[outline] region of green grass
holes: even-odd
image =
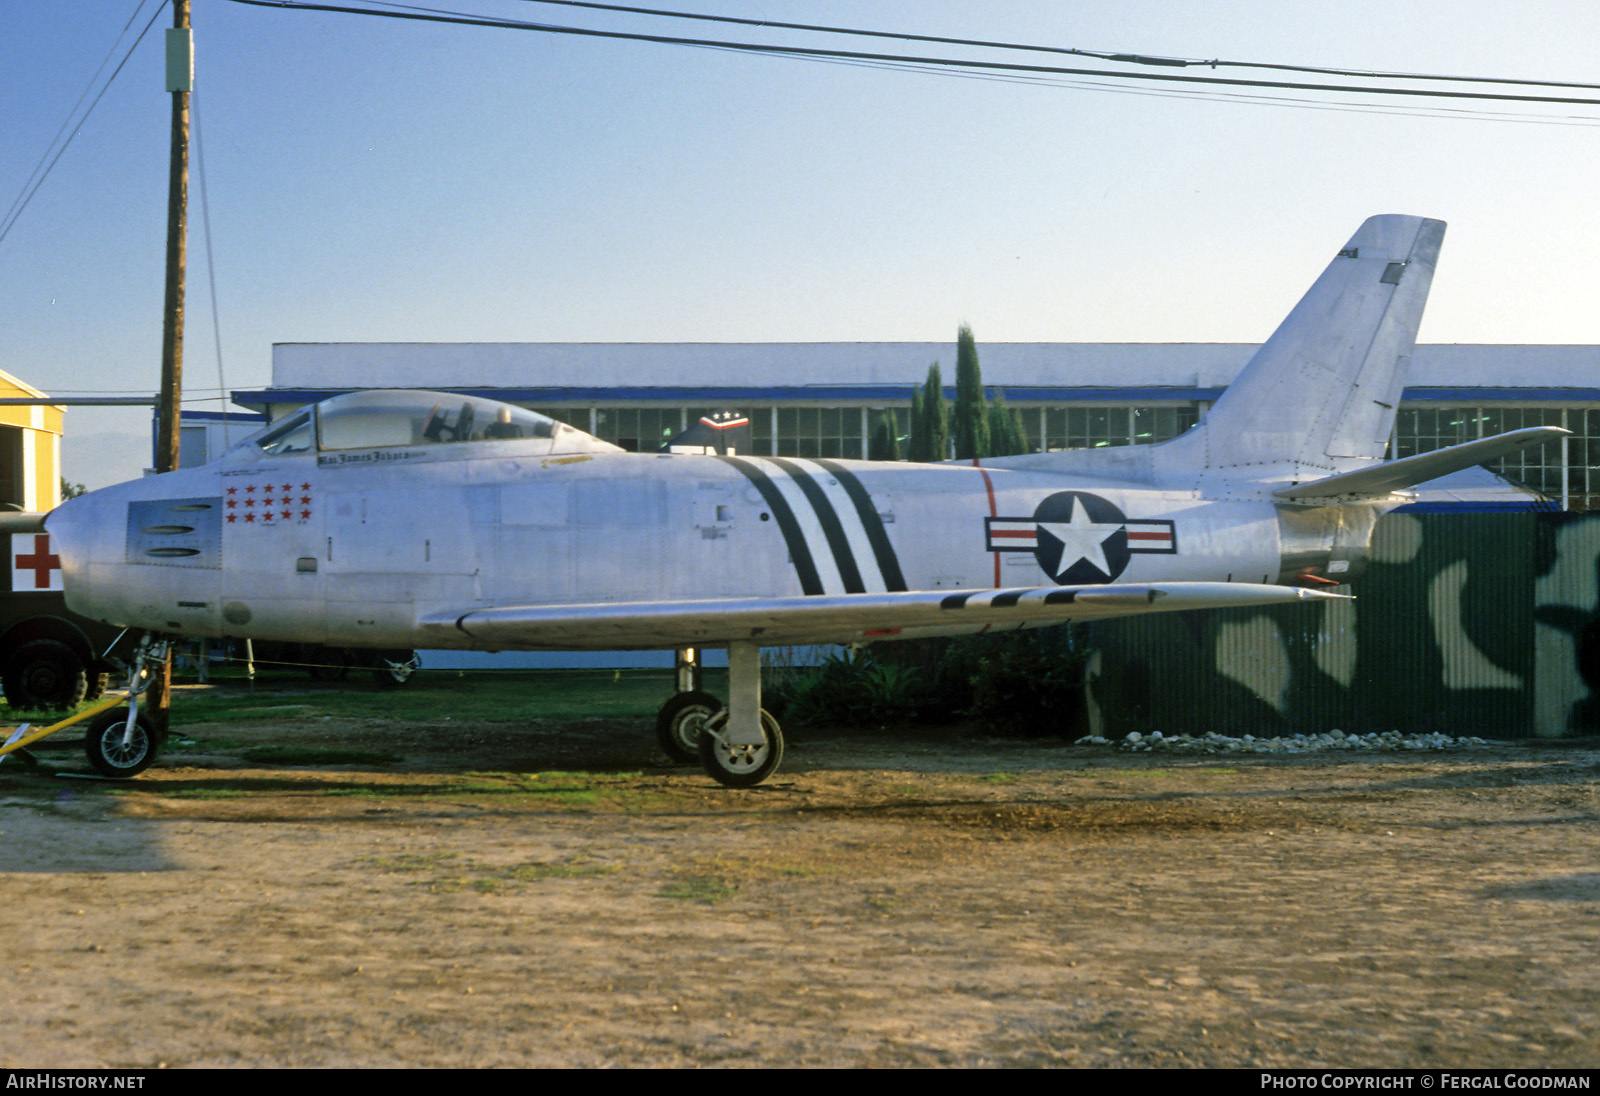
[[[259,796],[288,795],[300,798],[325,798],[396,799],[438,803],[464,802],[574,809],[602,806],[627,810],[659,805],[663,796],[655,788],[636,785],[642,772],[598,773],[554,771],[541,773],[479,772],[460,774],[430,774],[405,782],[335,779],[326,774],[252,776],[218,773],[189,779],[107,784],[104,788],[114,794],[192,800],[238,799]]]
[[[729,900],[737,894],[739,889],[737,884],[715,876],[689,876],[665,884],[657,893],[657,897],[695,902],[702,904],[714,904]]]
[[[307,721],[325,718],[395,719],[429,723],[447,720],[484,722],[594,719],[649,719],[672,692],[672,672],[666,669],[612,670],[424,671],[400,689],[382,690],[357,675],[345,682],[321,683],[284,676],[260,680],[254,685],[238,679],[220,681],[207,690],[179,690],[174,699],[171,718],[173,727],[212,722]],[[706,671],[706,688],[720,694],[726,691],[726,672]]]
[[[262,675],[253,683],[238,675],[213,673],[210,685],[199,689],[185,688],[194,680],[178,677],[171,710],[172,727],[209,722],[249,722],[343,718],[406,719],[427,722],[449,720],[506,721],[649,718],[674,690],[671,669],[464,671],[430,671],[424,668],[407,686],[381,690],[365,674],[353,674],[345,681],[325,683],[286,673]],[[66,717],[68,713],[12,709],[0,700],[0,724],[27,722],[42,727]],[[726,696],[726,670],[706,670],[705,689]]]

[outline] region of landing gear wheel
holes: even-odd
[[[88,760],[95,770],[107,777],[118,778],[132,777],[145,770],[155,759],[158,748],[158,739],[152,727],[143,715],[137,716],[131,735],[124,734],[129,710],[125,707],[111,710],[98,717],[90,726],[85,744]]]
[[[63,710],[73,708],[83,699],[88,687],[87,671],[81,659],[67,644],[55,639],[39,639],[22,644],[12,656],[1,680],[8,705],[17,709]]]
[[[726,709],[706,720],[698,746],[701,761],[710,776],[725,786],[743,788],[759,784],[775,771],[782,759],[783,741],[779,723],[763,708],[760,713],[760,721],[765,741],[760,745],[734,745],[727,742],[726,729],[728,714]]]
[[[700,759],[699,747],[705,722],[724,708],[722,702],[710,694],[699,691],[678,692],[661,706],[656,719],[656,732],[660,746],[671,759],[680,763],[691,763]]]
[[[373,671],[374,679],[381,688],[395,688],[407,684],[421,667],[420,657],[415,651],[397,650],[375,652],[376,667]]]
[[[308,650],[305,657],[309,676],[315,680],[329,682],[341,680],[347,676],[351,663],[349,651],[338,648],[315,647]]]

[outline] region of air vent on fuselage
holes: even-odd
[[[157,566],[219,569],[222,521],[220,499],[182,499],[133,501],[128,504],[125,559],[127,563]]]

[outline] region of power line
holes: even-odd
[[[94,75],[41,157],[42,172],[37,165],[0,224],[0,243],[3,241],[99,102],[128,61],[139,44],[164,9],[168,0],[161,0],[144,27],[124,53],[122,58],[59,147],[55,147],[61,136],[115,51],[117,42],[121,41],[148,0],[138,0],[137,6]],[[55,148],[54,156],[49,151]]]
[[[1356,95],[1388,95],[1405,97],[1557,105],[1600,106],[1600,98],[1381,86],[1367,86],[1139,72],[1123,72],[1034,64],[881,53],[756,43],[603,30],[491,18],[464,13],[391,4],[384,6],[401,10],[385,10],[291,0],[231,0],[236,3],[298,11],[314,11],[619,40],[699,47],[777,56],[851,60],[981,72],[1090,77],[1220,87],[1235,87],[1279,91],[1317,91]]]
[[[876,38],[1099,58],[1103,60],[1166,67],[1233,67],[1369,78],[1462,82],[1600,90],[1600,84],[1512,78],[1447,75],[1303,65],[1296,64],[1168,57],[1124,52],[973,39],[784,22],[764,19],[705,14],[602,3],[591,0],[521,0],[523,2],[727,24]]]

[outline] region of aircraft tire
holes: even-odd
[[[699,746],[705,722],[725,707],[721,701],[711,694],[699,691],[679,692],[667,700],[658,711],[656,722],[658,742],[665,753],[674,761],[680,763],[692,763],[700,760]]]
[[[308,665],[308,674],[313,680],[331,682],[345,679],[352,663],[349,652],[343,648],[313,647],[307,650],[305,660]]]
[[[75,707],[84,697],[88,687],[88,674],[82,661],[67,643],[52,639],[36,639],[19,647],[6,665],[3,680],[4,695],[11,707],[21,709],[65,710]]]
[[[782,758],[783,740],[780,727],[776,719],[763,708],[760,713],[765,742],[759,746],[731,746],[726,744],[722,731],[728,716],[725,709],[707,720],[698,747],[702,764],[713,779],[727,787],[741,788],[754,786],[762,782],[776,770]]]
[[[98,717],[90,726],[85,742],[86,755],[93,768],[102,775],[113,778],[126,778],[134,776],[143,771],[154,761],[158,750],[158,739],[152,727],[143,715],[137,716],[132,741],[124,745],[122,741],[128,713],[125,707],[111,710]]]

